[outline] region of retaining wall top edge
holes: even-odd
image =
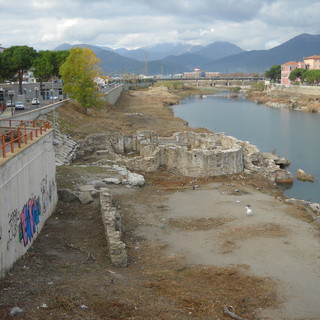
[[[50,134],[55,130],[53,129],[49,129],[45,132],[41,134],[43,135],[34,138],[33,140],[28,140],[28,143],[26,144],[22,144],[21,148],[15,147],[15,151],[13,153],[9,152],[7,154],[6,158],[2,158],[4,157],[0,156],[0,167],[6,163],[11,160],[22,152],[24,151]]]

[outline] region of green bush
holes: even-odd
[[[257,82],[253,84],[252,87],[253,90],[263,92],[264,90],[264,82]]]
[[[160,81],[156,83],[156,86],[164,86],[168,88],[168,90],[173,90],[182,89],[184,86],[184,82],[182,81],[176,81],[172,80],[174,81]]]

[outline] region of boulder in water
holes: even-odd
[[[314,182],[314,178],[311,174],[307,173],[303,170],[302,169],[298,169],[296,173],[296,175],[297,179],[301,181],[305,181]]]

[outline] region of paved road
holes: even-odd
[[[52,101],[50,100],[41,100],[39,105],[32,105],[31,102],[25,104],[25,109],[23,110],[15,110],[13,107],[13,112],[14,116],[18,115],[18,114],[30,111],[52,104]],[[4,112],[0,114],[0,119],[3,118],[8,118],[12,115],[12,111],[11,107],[7,107],[7,108]],[[54,103],[60,101],[55,100],[54,99]]]

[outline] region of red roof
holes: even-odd
[[[290,62],[287,62],[281,65],[294,65],[305,64],[302,62],[292,61],[288,61]]]
[[[314,56],[305,57],[304,60],[309,59],[320,59],[320,55],[312,55]]]

